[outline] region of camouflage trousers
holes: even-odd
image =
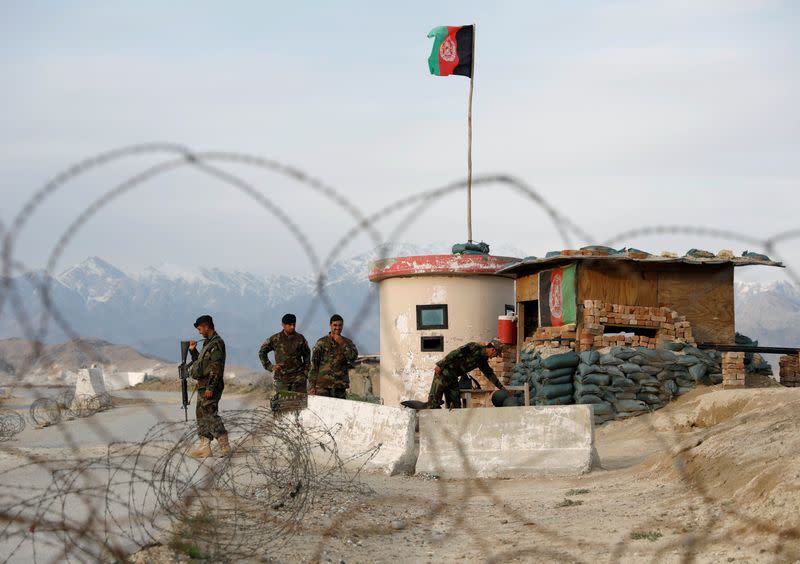
[[[461,408],[462,406],[459,384],[459,379],[461,375],[448,370],[444,370],[438,375],[434,374],[428,398],[428,409],[437,409],[441,407],[442,403],[446,403],[447,408]]]
[[[346,399],[346,388],[325,388],[316,390],[316,395],[325,397],[329,397],[341,399]]]
[[[197,387],[196,414],[198,432],[198,436],[213,439],[228,433],[220,416],[218,414],[218,407],[224,386],[219,386],[214,392],[211,399],[205,399],[206,387]]]
[[[296,379],[288,379],[284,381],[276,379],[274,383],[276,394],[279,394],[283,392],[307,393],[307,388],[306,379],[303,377]]]

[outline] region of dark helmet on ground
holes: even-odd
[[[491,397],[492,404],[496,407],[503,407],[505,402],[510,396],[506,390],[496,390]]]
[[[499,339],[493,339],[486,345],[489,347],[494,348],[497,352],[498,354],[502,354],[503,351],[505,346]]]

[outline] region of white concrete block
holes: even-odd
[[[75,397],[84,396],[92,397],[107,393],[103,373],[102,367],[97,368],[79,369],[77,377],[75,391]]]
[[[365,470],[385,473],[391,475],[402,473],[413,473],[416,458],[415,439],[416,411],[396,406],[386,406],[370,403],[316,396],[308,396],[308,407],[299,413],[300,422],[310,433],[318,432],[322,428],[331,433],[335,441],[339,456],[344,460],[352,458],[352,465],[359,467],[363,464]],[[373,457],[372,450],[379,447]]]
[[[480,478],[515,478],[548,475],[578,475],[590,471],[597,457],[594,442],[594,431],[591,405],[570,405],[566,406],[540,406],[446,410],[428,410],[419,412],[420,448],[415,472],[435,475],[449,479]]]
[[[144,381],[146,374],[145,372],[112,372],[110,373],[104,372],[103,375],[105,387],[109,390],[120,390],[130,386],[134,386]]]

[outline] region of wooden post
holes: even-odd
[[[473,38],[472,53],[470,77],[468,103],[468,143],[467,162],[468,166],[467,183],[467,220],[468,242],[473,242],[472,229],[472,200],[471,196],[472,178],[472,111],[473,89],[474,78],[475,58],[476,24],[473,22]]]

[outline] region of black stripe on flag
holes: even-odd
[[[548,270],[539,273],[539,308],[540,318],[539,322],[541,327],[548,327],[552,325],[552,321],[550,307],[551,275],[552,271]]]
[[[473,35],[474,31],[472,25],[467,25],[460,28],[455,34],[459,64],[454,69],[452,74],[472,77],[473,63]]]

